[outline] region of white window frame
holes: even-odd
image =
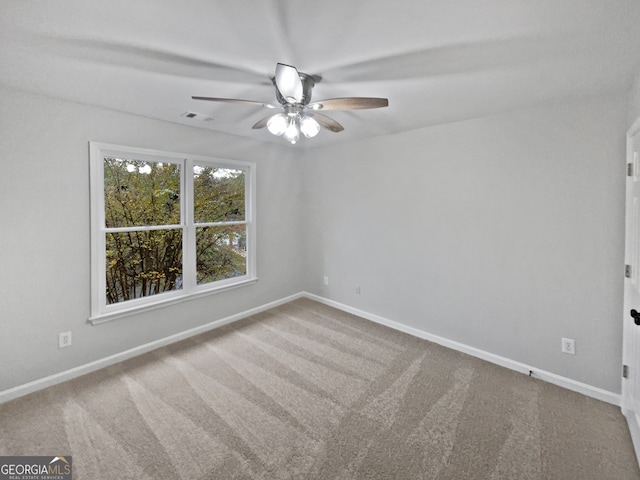
[[[91,222],[91,314],[89,321],[94,325],[117,318],[152,309],[189,300],[199,296],[216,293],[257,282],[255,209],[256,167],[255,163],[116,145],[90,141],[89,144],[90,172]],[[106,232],[134,230],[139,231],[159,228],[181,228],[183,233],[183,282],[182,289],[134,299],[114,304],[106,304]],[[156,162],[176,163],[181,165],[181,220],[179,225],[148,226],[114,229],[105,227],[104,174],[104,157],[122,158]],[[232,222],[194,223],[194,206],[193,170],[194,164],[241,170],[245,171],[245,220]],[[231,224],[246,224],[246,234],[247,270],[245,275],[200,285],[196,283],[195,247],[197,226],[233,225]]]

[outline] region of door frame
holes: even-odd
[[[630,264],[628,248],[630,231],[629,206],[629,177],[627,173],[627,165],[633,164],[633,176],[640,176],[640,161],[634,158],[633,137],[640,132],[640,116],[627,131],[626,138],[625,178],[625,264]],[[631,404],[631,386],[626,378],[622,378],[621,392],[621,410],[627,421],[637,459],[640,465],[640,406],[637,408],[638,412],[634,411]],[[629,333],[631,329],[631,321],[628,312],[632,306],[627,304],[627,283],[631,279],[625,278],[624,283],[623,312],[623,338],[622,361],[623,365],[630,365],[631,369],[640,368],[640,352],[630,352],[629,341]],[[637,358],[634,366],[630,364],[634,359],[634,353]],[[640,389],[640,384],[634,387]]]

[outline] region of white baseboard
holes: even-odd
[[[230,316],[151,342],[77,367],[24,384],[0,392],[0,404],[8,401],[86,374],[165,346],[231,323],[303,297],[304,293],[298,293]]]
[[[305,297],[374,322],[470,355],[521,373],[526,374],[562,387],[617,406],[621,406],[621,395],[592,386],[506,358],[402,324],[374,314],[307,292],[301,292],[209,323],[204,325],[139,346],[114,355],[18,386],[0,392],[0,404],[8,401],[103,368],[162,347],[231,323],[300,298]]]
[[[304,292],[302,296],[313,300],[391,328],[432,342],[492,363],[542,380],[547,382],[617,406],[621,406],[621,395],[565,377],[513,360],[458,342],[426,332],[350,306],[313,294]]]

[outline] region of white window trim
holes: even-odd
[[[115,319],[183,302],[206,295],[218,293],[257,282],[256,262],[256,229],[255,225],[256,185],[256,163],[124,146],[90,141],[89,146],[90,171],[91,229],[91,315],[88,320],[94,325]],[[152,161],[162,161],[182,164],[181,225],[171,225],[143,227],[134,227],[138,230],[177,227],[183,229],[183,245],[195,245],[195,225],[193,215],[193,188],[187,187],[188,172],[192,172],[194,163],[208,163],[224,168],[241,169],[245,171],[245,221],[236,223],[246,224],[247,232],[247,271],[245,275],[218,281],[203,285],[197,285],[195,281],[195,267],[194,248],[183,248],[183,264],[185,272],[182,289],[110,305],[106,303],[105,213],[104,194],[104,169],[103,162],[105,156]],[[194,271],[189,275],[190,269]]]

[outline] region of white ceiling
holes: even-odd
[[[277,62],[295,65],[299,71],[323,77],[313,91],[313,100],[346,96],[388,97],[389,108],[329,113],[346,127],[340,134],[324,130],[314,139],[304,139],[293,148],[307,148],[356,138],[393,133],[556,101],[628,89],[640,63],[640,0],[323,0],[319,1],[289,0],[0,0],[0,83],[46,95],[271,142],[284,142],[265,130],[251,130],[253,123],[274,112],[257,107],[191,100],[192,95],[238,98],[275,103],[275,91],[271,81]],[[180,116],[190,110],[213,120],[190,120]]]

